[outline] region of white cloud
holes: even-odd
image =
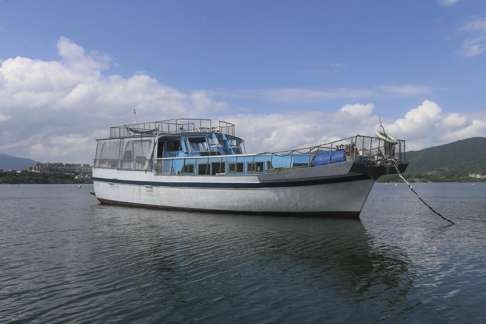
[[[137,74],[127,77],[104,73],[109,67],[110,61],[107,56],[93,52],[87,53],[81,46],[62,36],[57,43],[59,59],[51,61],[22,57],[9,58],[0,62],[0,121],[4,125],[0,130],[0,151],[9,151],[42,160],[60,159],[89,161],[93,157],[94,143],[94,131],[100,132],[110,125],[134,120],[133,109],[137,109],[137,118],[147,120],[155,120],[196,114],[204,116],[215,111],[220,111],[228,107],[225,102],[213,100],[205,91],[184,92],[162,84],[157,80],[145,74]],[[84,140],[74,143],[73,139]]]
[[[211,92],[216,96],[226,98],[251,99],[263,100],[277,102],[302,102],[323,101],[335,99],[342,99],[365,98],[372,96],[373,92],[367,89],[341,88],[322,89],[310,88],[272,88],[268,89],[238,90],[221,90]]]
[[[467,119],[466,116],[458,114],[459,113],[452,113],[450,114],[449,114],[444,118],[442,120],[443,125],[447,128],[452,129],[456,129],[460,127],[462,127],[467,123]]]
[[[246,147],[249,152],[264,151],[275,151],[307,146],[323,143],[351,136],[357,133],[369,134],[374,131],[374,128],[378,121],[377,117],[369,114],[365,114],[367,108],[363,109],[361,119],[352,113],[359,111],[359,107],[355,110],[339,110],[333,113],[327,113],[315,111],[268,114],[242,114],[233,116],[229,116],[229,119],[237,124],[237,134],[246,139]],[[370,107],[367,105],[362,105],[362,107]]]
[[[373,111],[374,106],[370,104],[355,104],[353,105],[346,105],[334,112],[299,112],[275,114],[256,114],[231,116],[229,119],[244,127],[238,127],[237,132],[247,139],[247,147],[254,151],[280,150],[311,145],[348,137],[357,134],[374,135],[380,118]],[[445,143],[473,136],[486,136],[486,115],[473,119],[466,115],[457,113],[445,114],[437,103],[426,99],[417,107],[411,109],[401,118],[385,121],[385,126],[390,134],[396,137],[406,139],[408,149],[420,149],[426,147]]]
[[[486,31],[486,17],[482,17],[471,21],[464,26],[463,28],[464,30],[473,31]]]
[[[228,116],[229,120],[237,123],[237,133],[247,140],[247,147],[250,152],[280,150],[318,144],[358,134],[373,135],[377,129],[379,118],[373,111],[373,104],[354,104],[344,106],[334,112],[321,112],[315,111],[269,114],[244,114]],[[457,113],[444,113],[441,107],[433,101],[425,100],[418,106],[411,109],[401,118],[385,121],[385,126],[388,132],[396,137],[406,139],[408,149],[419,149],[433,145],[437,145],[465,138],[476,136],[486,136],[486,115],[478,118],[470,118],[466,115]]]
[[[384,93],[401,95],[408,96],[423,95],[427,94],[431,92],[431,88],[427,86],[421,85],[406,84],[402,85],[387,85],[379,87],[381,88],[381,89]]]
[[[229,103],[213,99],[219,94],[209,91],[182,91],[160,83],[157,79],[142,73],[126,77],[108,73],[110,59],[106,56],[87,52],[80,46],[65,38],[61,38],[58,43],[59,60],[50,61],[23,57],[9,58],[0,62],[0,150],[45,161],[89,161],[93,158],[96,138],[107,136],[108,126],[134,121],[166,119],[176,117],[211,117],[217,114],[230,121],[237,123],[237,133],[247,140],[248,151],[282,150],[305,145],[312,145],[356,134],[373,134],[379,119],[372,103],[357,103],[345,105],[331,112],[313,111],[297,111],[285,113],[242,113],[230,108]],[[388,129],[393,135],[411,140],[408,147],[419,148],[471,136],[486,136],[486,116],[481,115],[473,118],[460,113],[445,113],[437,103],[427,100],[419,106],[410,110],[401,118],[385,121]],[[382,94],[405,95],[425,94],[429,88],[410,85],[395,85],[364,89],[311,90],[298,88],[261,90],[260,94],[274,100],[302,101],[341,97],[353,99],[362,96],[366,97],[378,93]],[[135,117],[132,113],[134,107],[138,113]]]
[[[353,119],[358,118],[364,118],[370,115],[374,108],[374,104],[350,104],[343,106],[340,110],[341,113],[346,115]]]
[[[83,48],[66,37],[61,37],[57,43],[58,54],[62,59],[63,63],[69,68],[78,72],[82,72],[89,74],[94,72],[97,76],[100,70],[108,68],[111,61],[107,55],[100,54],[95,52],[87,54]]]
[[[462,0],[438,0],[438,3],[443,6],[451,6],[461,1]]]
[[[482,17],[471,21],[461,28],[461,30],[467,33],[467,37],[463,42],[460,52],[463,56],[468,57],[472,57],[480,55],[486,52],[486,17]]]
[[[408,111],[405,116],[387,124],[388,130],[395,135],[411,141],[409,148],[418,149],[433,145],[445,143],[469,137],[478,136],[486,136],[486,116],[474,119],[470,118],[466,115],[457,113],[444,114],[442,108],[436,103],[429,100],[425,100],[419,106]]]
[[[482,36],[480,37],[470,38],[465,40],[463,43],[461,50],[462,55],[466,57],[472,57],[480,55],[486,52],[486,36]]]
[[[420,105],[416,108],[412,109],[406,113],[404,117],[399,119],[394,122],[392,126],[400,133],[411,133],[422,135],[426,131],[426,127],[432,123],[436,122],[440,117],[441,112],[441,108],[434,102],[427,100]]]
[[[293,88],[276,88],[249,90],[223,90],[210,92],[212,95],[224,98],[255,99],[276,102],[311,102],[326,101],[336,99],[362,99],[387,96],[411,96],[424,95],[430,93],[432,89],[424,85],[402,84],[404,85],[385,85],[366,88],[301,88],[297,87]]]

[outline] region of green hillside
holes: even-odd
[[[476,137],[454,142],[447,144],[416,151],[407,152],[407,158],[409,165],[406,174],[409,177],[433,181],[470,181],[475,180],[468,175],[472,174],[479,174],[486,175],[486,138],[482,137]]]

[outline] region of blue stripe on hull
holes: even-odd
[[[126,184],[139,185],[161,186],[170,187],[182,187],[205,188],[257,188],[280,187],[306,186],[326,184],[348,182],[352,181],[369,180],[368,176],[361,174],[357,175],[348,175],[336,177],[325,177],[316,179],[304,180],[282,181],[251,183],[225,183],[203,182],[169,182],[147,181],[128,180],[93,177],[92,180],[95,181]]]

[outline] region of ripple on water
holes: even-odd
[[[50,323],[61,322],[131,322],[191,321],[214,322],[242,321],[247,322],[381,322],[454,322],[464,318],[479,323],[486,321],[482,305],[486,302],[485,241],[486,223],[462,221],[455,227],[446,228],[410,195],[404,186],[377,185],[373,191],[362,215],[362,221],[311,218],[197,214],[99,206],[89,194],[89,188],[80,189],[72,186],[0,186],[0,258],[0,323],[16,320]],[[450,217],[475,218],[486,222],[486,186],[438,185],[415,186],[432,204]]]

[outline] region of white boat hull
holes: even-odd
[[[203,211],[253,213],[319,214],[325,215],[358,217],[361,210],[373,185],[374,180],[364,177],[352,177],[344,175],[324,180],[293,183],[283,182],[266,184],[261,182],[257,176],[222,177],[214,176],[209,177],[187,176],[157,176],[149,172],[106,169],[94,169],[93,173],[95,196],[103,203]]]

